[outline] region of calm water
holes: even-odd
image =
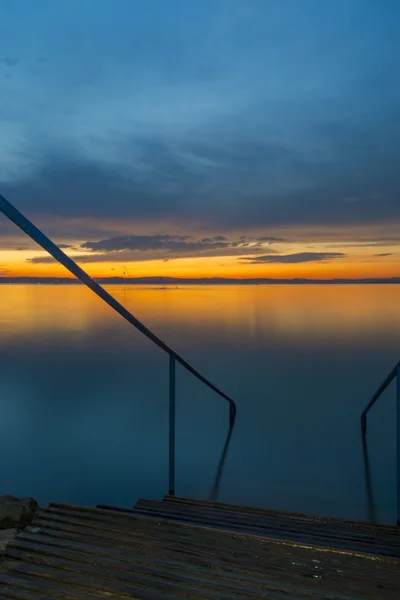
[[[220,492],[220,500],[289,510],[355,518],[368,518],[359,417],[372,393],[400,357],[400,286],[321,286],[189,287],[166,289],[111,286],[107,289],[138,317],[238,402],[238,420]],[[168,410],[168,358],[85,288],[80,286],[2,286],[1,293],[0,335],[0,493],[35,496],[42,504],[54,500],[85,504],[108,503],[130,506],[140,497],[160,498],[167,490]],[[226,404],[179,367],[177,415],[177,494],[208,497],[226,432],[228,413]],[[370,415],[369,445],[374,495],[379,520],[390,522],[395,520],[395,389],[393,384]]]

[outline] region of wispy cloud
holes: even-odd
[[[303,252],[301,253],[296,253],[284,255],[270,255],[272,254],[249,258],[245,257],[241,260],[247,261],[253,264],[279,263],[290,264],[325,261],[342,258],[345,257],[345,254],[333,252]]]
[[[37,246],[36,243],[32,241],[33,242],[29,245],[20,246],[12,247],[12,250],[18,252],[23,252],[35,249],[36,248],[37,250]],[[57,244],[59,248],[64,250],[67,249],[73,249],[73,245],[62,243],[58,243],[60,244]]]
[[[81,248],[98,252],[117,252],[125,250],[137,250],[141,251],[154,250],[164,250],[168,252],[174,252],[188,254],[213,250],[217,252],[222,249],[234,248],[247,250],[252,247],[253,249],[265,247],[265,243],[282,242],[283,238],[276,238],[271,236],[265,237],[252,238],[248,236],[242,236],[237,240],[230,240],[226,237],[221,235],[212,237],[205,237],[195,241],[191,236],[167,235],[150,235],[120,236],[102,240],[95,242],[86,242],[81,245]]]
[[[20,62],[20,58],[15,56],[4,56],[0,57],[0,64],[4,64],[5,66],[10,68],[15,66]]]
[[[343,241],[331,242],[329,246],[333,246],[337,245],[343,248],[349,247],[354,248],[359,247],[374,248],[382,246],[400,246],[400,237],[387,236],[385,237],[372,239],[368,241],[361,239],[358,241],[351,241],[353,242]],[[376,255],[379,256],[379,254]]]
[[[373,255],[376,257],[382,257],[391,256],[394,254],[390,253],[380,253]]]
[[[287,241],[282,238],[271,236],[259,236],[253,237],[244,235],[234,239],[230,239],[222,235],[210,237],[204,237],[197,239],[192,236],[186,235],[155,234],[151,235],[117,236],[99,241],[91,241],[85,242],[78,248],[88,252],[74,257],[79,262],[120,262],[205,256],[239,256],[264,252],[268,249],[271,254],[278,251],[271,247],[272,244]],[[33,264],[53,262],[53,258],[46,256],[38,256],[27,260]]]

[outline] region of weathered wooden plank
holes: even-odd
[[[104,510],[87,507],[75,506],[57,503],[52,503],[48,510],[56,510],[54,511],[63,510],[78,511],[82,514],[85,513],[93,516],[97,514],[104,518]],[[135,509],[119,509],[121,510],[109,511],[115,518],[119,518],[126,521],[135,516]],[[338,529],[334,524],[330,524],[330,520],[326,521],[318,518],[307,518],[310,526],[324,527],[327,531],[331,525],[335,526],[333,530],[337,533]],[[268,522],[268,524],[272,524],[276,523],[276,527],[288,527],[287,523],[281,523],[279,518],[268,516],[263,519],[262,515],[255,522]],[[161,502],[155,501],[139,500],[135,506],[140,506],[143,502],[147,505],[152,504],[163,510],[167,503],[162,504]],[[395,535],[397,539],[400,537],[396,527],[386,527],[381,531],[386,535]],[[366,529],[365,535],[375,531],[375,535],[379,535],[381,529],[372,526]],[[297,526],[297,524],[303,529],[305,525],[304,522],[297,523],[298,519],[289,519],[294,522],[291,526]],[[240,515],[239,518],[245,518],[247,515]],[[221,516],[221,512],[217,513]],[[350,529],[354,529],[353,525]],[[179,503],[184,505],[185,503]]]
[[[400,562],[395,553],[400,553],[398,532],[390,528],[304,516],[288,516],[261,509],[247,509],[187,499],[166,498],[161,502],[140,500],[130,512],[53,503],[35,519],[33,526],[8,546],[0,580],[0,588],[8,589],[6,599],[91,600],[98,598],[157,600],[179,598],[198,600],[206,598],[223,600],[261,598],[272,600],[398,600],[400,596]]]
[[[287,589],[291,586],[281,578],[266,578],[256,581],[243,577],[234,580],[230,580],[211,568],[206,572],[194,574],[188,574],[182,571],[176,572],[167,565],[164,569],[156,565],[147,566],[141,565],[139,569],[133,569],[120,561],[101,558],[95,561],[80,554],[74,558],[63,553],[61,559],[51,554],[43,557],[38,553],[29,553],[12,549],[9,554],[12,558],[20,558],[31,564],[55,567],[70,570],[77,573],[88,574],[101,578],[111,578],[115,580],[137,586],[156,586],[158,582],[174,584],[196,590],[206,596],[210,593],[214,593],[218,591],[229,594],[233,597],[238,596],[245,598],[263,598],[273,585],[279,589],[283,584]],[[299,579],[295,589],[305,587],[303,582]],[[365,591],[368,597],[368,587]]]
[[[55,582],[39,579],[31,578],[22,568],[22,572],[16,574],[12,572],[0,573],[0,591],[7,590],[7,594],[16,593],[20,593],[23,600],[30,600],[36,596],[42,600],[48,599],[55,600],[97,600],[106,598],[110,598],[110,594],[99,590],[92,592],[80,589],[76,587],[72,584],[68,586]],[[25,571],[27,569],[25,564]]]
[[[274,530],[270,527],[267,532],[263,528],[258,529],[256,524],[252,525],[237,523],[221,523],[210,515],[205,516],[203,513],[195,516],[181,512],[175,513],[167,512],[161,512],[158,507],[153,505],[148,509],[146,504],[144,508],[138,507],[138,514],[143,514],[149,518],[155,515],[157,519],[162,517],[164,521],[169,520],[181,521],[192,525],[195,518],[198,525],[208,525],[211,527],[229,528],[234,531],[245,533],[251,533],[258,535],[268,536],[275,539],[300,540],[310,543],[317,543],[320,539],[324,546],[332,538],[332,546],[345,549],[347,544],[350,550],[367,551],[375,554],[377,547],[381,553],[390,556],[398,556],[400,552],[398,543],[394,543],[392,540],[388,541],[379,537],[371,539],[360,538],[353,536],[350,541],[346,538],[336,536],[331,531],[328,536],[322,535],[316,536],[312,533],[304,531],[280,530],[276,535]],[[124,523],[124,528],[133,526],[133,522],[134,515],[129,515],[124,522],[124,516],[120,514],[114,514],[106,520],[97,515],[86,512],[84,513],[79,513],[82,519],[97,520],[102,523]],[[58,514],[77,514],[77,511],[73,511],[60,509],[56,511],[52,509],[44,518],[51,519],[51,512]]]
[[[193,524],[194,521],[203,526],[226,528],[239,532],[246,532],[264,536],[268,534],[271,538],[301,541],[314,544],[320,541],[325,545],[332,537],[332,546],[345,549],[345,542],[349,542],[348,547],[359,551],[376,553],[378,547],[380,553],[387,555],[399,556],[400,538],[395,528],[391,528],[389,536],[382,536],[379,532],[375,535],[371,535],[371,530],[368,530],[369,535],[361,535],[352,531],[344,533],[340,531],[325,528],[322,534],[311,529],[305,530],[303,522],[294,528],[274,522],[260,523],[261,529],[256,521],[251,522],[240,520],[233,522],[229,520],[220,522],[220,518],[217,522],[214,516],[206,519],[204,513],[170,512],[161,511],[157,504],[149,508],[148,503],[143,506],[138,504],[137,514],[149,518],[156,516],[157,520],[173,520]],[[126,515],[110,511],[115,519],[125,523],[125,526],[131,526],[134,513]],[[100,517],[90,511],[83,513],[92,518]],[[65,509],[51,510],[55,512],[61,511],[65,513]]]
[[[367,533],[371,531],[399,535],[398,528],[392,525],[386,524],[375,524],[363,521],[347,520],[333,517],[317,516],[300,513],[292,513],[262,508],[242,506],[217,502],[206,500],[200,500],[175,496],[165,495],[162,501],[176,505],[196,507],[202,509],[206,509],[210,508],[215,509],[222,513],[225,512],[232,512],[244,515],[250,515],[259,518],[272,518],[275,520],[303,522],[317,525],[332,526],[336,528],[345,528],[354,529],[358,531],[364,531]]]
[[[287,572],[303,575],[305,571],[312,575],[318,568],[322,567],[326,576],[335,578],[337,573],[347,575],[353,579],[368,580],[372,575],[375,582],[382,578],[383,583],[388,576],[399,584],[399,564],[391,565],[391,570],[383,568],[380,560],[377,565],[373,563],[373,569],[365,570],[365,565],[358,559],[349,561],[347,556],[341,557],[342,561],[333,562],[322,555],[319,561],[316,553],[306,552],[300,557],[289,553],[282,558],[266,555],[262,561],[256,551],[245,561],[229,549],[223,554],[218,550],[209,549],[206,553],[195,547],[194,551],[187,547],[172,547],[168,544],[157,548],[149,547],[138,548],[130,546],[118,546],[110,544],[110,547],[105,547],[102,540],[90,540],[84,539],[83,551],[92,551],[91,543],[96,543],[98,552],[106,556],[122,556],[139,564],[140,562],[149,563],[148,555],[159,563],[169,562],[171,569],[176,563],[180,569],[185,562],[185,569],[193,568],[209,570],[212,562],[213,568],[235,571],[242,574],[248,573],[255,577],[265,577],[266,569],[269,572],[283,570],[287,578]],[[42,543],[47,539],[56,546],[59,540],[43,536]],[[78,552],[81,545],[74,542],[71,547]],[[71,545],[69,541],[62,538],[62,542],[67,547]],[[331,558],[331,552],[327,557]],[[297,569],[293,569],[294,563]]]
[[[200,507],[212,507],[222,511],[225,510],[253,514],[259,516],[270,516],[277,519],[300,520],[315,522],[329,523],[336,526],[343,527],[354,527],[358,529],[375,530],[381,530],[385,532],[397,531],[398,528],[393,525],[387,524],[376,524],[365,521],[347,520],[335,517],[319,516],[311,515],[303,513],[288,512],[279,510],[245,506],[218,502],[207,500],[173,496],[168,494],[163,497],[163,501],[182,504],[187,504]]]
[[[384,533],[380,531],[376,531],[372,528],[365,531],[359,531],[354,527],[346,529],[336,527],[331,524],[321,523],[298,522],[292,521],[288,523],[281,523],[277,520],[272,521],[261,518],[251,518],[246,515],[242,515],[225,511],[218,511],[218,509],[204,509],[169,503],[165,503],[168,507],[168,514],[186,514],[194,517],[199,517],[206,516],[221,520],[221,524],[239,523],[252,525],[257,523],[257,526],[269,528],[278,528],[292,532],[306,531],[316,535],[321,535],[325,537],[337,537],[344,540],[362,540],[374,542],[377,540],[385,541],[388,543],[398,544],[400,540],[400,536],[396,528],[392,528]],[[153,501],[138,502],[137,507],[151,507],[158,511],[162,516],[163,512],[157,504]]]
[[[157,557],[152,556],[143,562],[129,555],[116,553],[111,559],[103,555],[101,549],[76,545],[71,550],[65,546],[55,546],[33,543],[21,539],[19,545],[16,541],[7,550],[7,556],[29,562],[36,562],[39,555],[76,561],[82,565],[89,565],[113,572],[116,578],[123,571],[131,572],[134,564],[141,574],[152,578],[160,576],[167,579],[174,575],[172,579],[187,583],[199,582],[201,577],[209,584],[218,582],[230,590],[233,582],[235,587],[230,591],[240,590],[244,591],[251,589],[254,596],[259,594],[266,582],[277,585],[284,583],[298,589],[304,587],[304,581],[311,578],[311,582],[318,583],[321,590],[325,581],[331,589],[340,590],[344,579],[343,570],[328,571],[324,565],[318,566],[314,563],[307,562],[303,564],[297,563],[295,570],[291,561],[277,567],[268,563],[260,564],[257,573],[245,565],[228,563],[230,570],[220,566],[213,558],[208,569],[195,569],[185,564],[185,555],[180,563],[164,561],[159,561]],[[346,584],[347,592],[363,591],[363,598],[376,597],[364,573],[355,574],[353,571]],[[374,582],[381,591],[393,591],[393,578],[376,577]],[[397,590],[400,590],[400,581],[397,577]],[[43,559],[43,564],[50,564],[49,560]],[[317,577],[322,579],[321,583],[312,578]]]
[[[275,563],[280,564],[282,560],[299,563],[313,560],[318,561],[327,568],[338,569],[342,570],[344,561],[347,569],[352,568],[354,577],[357,569],[365,572],[365,560],[353,555],[338,555],[333,552],[320,551],[313,549],[293,548],[290,544],[284,545],[281,553],[275,551],[276,546],[281,551],[280,544],[272,544],[266,549],[263,544],[253,547],[253,551],[245,555],[237,552],[234,545],[223,548],[211,547],[205,548],[198,546],[196,538],[187,541],[185,545],[178,541],[162,540],[155,539],[150,543],[137,545],[131,541],[126,544],[110,537],[105,544],[103,539],[95,537],[91,538],[72,533],[72,539],[94,544],[100,547],[108,546],[116,548],[120,552],[124,551],[137,556],[141,554],[145,556],[150,553],[160,560],[164,557],[173,558],[177,561],[182,561],[182,556],[192,557],[194,562],[202,561],[206,569],[212,556],[214,560],[230,563],[232,565],[238,561],[237,569],[247,565],[252,569],[263,560],[267,566],[272,568]],[[375,560],[370,557],[371,565],[368,570],[375,573],[382,572],[394,573],[396,578],[399,570],[399,561],[390,559],[381,559]],[[65,532],[48,531],[50,535],[59,535],[65,540]],[[79,527],[75,530],[79,533]],[[255,563],[254,557],[258,557]]]
[[[124,547],[131,553],[162,553],[167,551],[182,550],[190,554],[193,548],[196,555],[218,553],[222,555],[227,554],[230,559],[245,562],[252,562],[255,556],[260,560],[270,562],[288,560],[297,560],[313,558],[318,559],[325,564],[332,564],[334,568],[346,561],[346,563],[364,571],[366,563],[370,562],[375,569],[388,570],[400,574],[400,560],[396,559],[366,555],[361,556],[313,547],[308,548],[284,542],[274,542],[270,540],[256,540],[251,544],[239,548],[234,537],[221,544],[217,534],[213,543],[212,539],[201,540],[200,536],[183,537],[159,534],[149,535],[144,537],[140,535],[128,539],[118,536],[112,535],[104,537],[100,532],[93,530],[92,535],[87,535],[79,526],[63,527],[61,523],[59,529],[43,528],[40,534],[21,534],[10,546],[21,544],[26,540],[49,544],[68,544],[72,547],[81,543],[91,545],[105,553],[116,552],[121,552]]]
[[[6,565],[13,574],[20,573],[34,579],[41,579],[57,583],[62,590],[61,583],[67,590],[69,584],[81,588],[86,592],[86,590],[113,594],[113,598],[127,597],[132,598],[141,598],[145,600],[154,600],[154,594],[158,593],[157,599],[184,598],[191,598],[195,600],[201,600],[205,598],[212,598],[224,600],[232,600],[232,592],[227,593],[223,590],[208,588],[202,593],[200,582],[193,586],[189,586],[178,580],[174,582],[158,579],[141,578],[137,574],[130,577],[117,578],[115,574],[111,574],[85,565],[84,567],[75,562],[72,569],[69,562],[53,559],[43,562],[39,559],[29,563],[27,574],[27,563],[20,561],[12,562],[8,561]],[[246,598],[250,600],[253,596],[240,593],[240,598]]]
[[[196,582],[196,592],[192,587],[188,588],[183,580],[176,581],[178,587],[174,595],[186,598],[232,598],[237,597],[250,599],[256,597],[280,598],[284,593],[285,597],[296,598],[312,598],[317,599],[334,597],[348,600],[362,597],[366,600],[378,597],[370,590],[351,590],[348,585],[339,587],[336,591],[322,581],[310,580],[292,585],[285,580],[277,583],[265,581],[262,594],[258,593],[253,589],[247,593],[242,589],[225,588],[210,586],[206,588],[203,582]],[[34,567],[30,562],[27,566],[29,576],[50,578],[62,585],[59,590],[67,590],[66,584],[71,582],[75,585],[80,585],[86,589],[92,588],[104,592],[112,593],[115,598],[127,595],[131,596],[133,589],[134,597],[147,597],[147,593],[153,589],[164,592],[169,589],[174,592],[174,587],[161,583],[153,578],[148,581],[145,589],[138,584],[132,585],[132,577],[117,578],[117,576],[111,580],[106,580],[104,573],[93,576],[93,570],[88,571],[80,567],[70,573],[67,570],[69,566],[63,563],[59,570],[54,568],[56,561],[50,561],[39,568],[36,560]],[[397,598],[391,591],[379,590],[379,600],[387,600]],[[19,568],[14,566],[14,570]]]
[[[127,516],[126,521],[123,515],[109,511],[110,515],[102,518],[98,515],[87,513],[82,513],[79,511],[71,511],[68,509],[58,509],[56,512],[53,508],[47,512],[46,518],[52,518],[47,515],[53,513],[59,515],[79,515],[81,519],[88,519],[95,520],[97,519],[103,523],[106,522],[118,522],[124,525],[124,528],[138,527],[138,523],[134,522],[135,516],[142,518],[144,523],[149,523],[153,519],[154,523],[154,512],[157,512],[156,522],[159,526],[165,527],[168,521],[171,521],[170,517],[171,513],[162,512],[157,506],[151,507],[153,513],[147,517],[144,513],[143,515],[138,511],[134,514]],[[399,535],[397,538],[376,536],[372,537],[361,536],[360,539],[364,539],[369,540],[374,543],[382,540],[384,541],[388,539],[393,545],[397,545],[400,540]],[[194,526],[197,524],[193,522],[187,522],[186,527]],[[179,511],[178,514],[186,514],[185,512]],[[304,525],[300,531],[305,531]],[[353,539],[359,539],[356,534]],[[149,507],[145,504],[146,509]],[[335,531],[330,534],[334,535]]]
[[[237,522],[251,524],[255,523],[261,526],[297,531],[307,531],[340,537],[344,539],[357,539],[374,540],[378,539],[391,540],[396,544],[400,544],[400,533],[397,527],[376,528],[372,526],[368,527],[359,527],[355,524],[346,527],[345,522],[335,523],[328,520],[292,519],[282,519],[265,515],[254,515],[238,511],[232,511],[227,508],[221,511],[218,507],[187,504],[180,502],[160,502],[152,500],[140,500],[135,504],[135,509],[142,507],[152,507],[160,511],[160,515],[165,510],[174,514],[207,515],[220,519],[222,523],[227,522]]]
[[[295,516],[290,513],[278,513],[261,509],[251,509],[257,511],[255,515],[257,523],[265,523],[269,525],[287,529],[290,526],[303,529],[305,526],[328,531],[332,531],[336,534],[343,529],[343,535],[346,535],[346,529],[350,535],[358,534],[367,536],[372,534],[374,537],[382,535],[396,538],[397,544],[400,538],[400,533],[398,527],[388,526],[379,526],[349,521],[344,521],[304,515]],[[223,517],[228,513],[236,513],[231,518],[238,518],[242,520],[250,516],[244,511],[240,511],[240,507],[234,507],[231,511],[231,505],[222,505],[224,508],[220,510],[217,503],[210,503],[203,501],[187,501],[173,497],[166,497],[172,500],[164,502],[164,506],[158,501],[138,500],[135,507],[145,504],[160,507],[161,512],[166,504],[169,508],[174,505],[180,505],[181,509],[185,512],[185,506],[202,509],[204,504],[207,509],[209,503],[217,511],[218,516]],[[125,509],[109,510],[116,518],[127,519],[135,515],[135,508],[130,509]],[[52,503],[50,509],[54,508],[76,510],[90,514],[94,514],[96,510],[86,507],[73,507],[66,505]],[[290,523],[286,523],[289,519]]]
[[[106,549],[84,544],[71,544],[64,541],[52,540],[53,544],[40,544],[33,542],[22,540],[12,544],[9,548],[10,553],[16,548],[23,551],[51,554],[55,556],[69,555],[72,560],[74,554],[81,556],[88,555],[87,561],[103,562],[103,558],[119,561],[122,565],[126,564],[147,565],[155,561],[161,567],[167,567],[171,570],[178,571],[195,572],[209,574],[210,568],[217,569],[222,573],[228,573],[230,578],[243,577],[247,574],[251,575],[252,580],[265,576],[266,568],[272,575],[283,573],[285,577],[292,576],[313,576],[320,571],[327,578],[343,580],[343,573],[350,572],[352,580],[359,580],[363,582],[369,579],[365,571],[347,564],[334,565],[315,560],[309,555],[300,560],[296,559],[296,569],[292,570],[293,562],[293,556],[287,556],[283,561],[260,561],[258,556],[253,556],[253,562],[246,564],[227,555],[225,556],[213,555],[206,566],[196,556],[192,562],[191,557],[186,553],[177,560],[173,553],[163,553],[164,560],[152,553],[151,559],[147,556],[129,552],[116,551],[112,553]],[[373,574],[375,580],[380,580],[384,586],[387,577],[385,572]],[[393,569],[391,577],[400,587],[400,576],[397,569]],[[287,574],[290,567],[290,575]],[[224,564],[223,559],[227,560]]]
[[[134,510],[141,506],[145,506],[157,508],[160,512],[165,511],[176,513],[182,512],[189,514],[203,514],[216,515],[223,521],[227,519],[234,521],[237,520],[241,522],[275,524],[279,527],[299,527],[317,531],[332,531],[336,533],[341,530],[336,524],[320,520],[315,521],[311,519],[283,519],[267,514],[254,515],[244,512],[228,510],[228,508],[221,510],[213,506],[198,506],[194,504],[179,502],[170,502],[140,499],[136,504]],[[369,536],[369,534],[378,535],[380,534],[379,530],[368,529],[359,531],[356,526],[352,526],[347,529],[342,527],[344,535],[348,534],[352,535],[356,534]],[[395,534],[397,533],[395,528],[390,528],[389,532]],[[383,533],[388,536],[388,529]]]
[[[11,588],[9,585],[5,587],[1,586],[0,592],[1,594],[1,600],[59,600],[60,596],[59,595],[49,594],[37,593],[30,590],[17,589],[14,585]]]
[[[296,560],[298,564],[300,559],[310,562],[312,558],[319,556],[321,564],[326,568],[332,561],[332,555],[337,564],[332,564],[332,568],[342,570],[344,565],[340,563],[340,558],[343,564],[343,557],[337,557],[335,553],[323,551],[317,555],[317,550],[312,549],[312,551],[293,548],[287,544],[286,549],[287,556],[285,558],[291,561]],[[175,554],[176,560],[182,560],[182,556],[178,555],[183,553],[190,554],[190,548],[179,548],[179,541],[178,548],[174,550],[173,546],[171,546],[168,539],[168,545],[163,547],[164,541],[158,548],[153,546],[151,549],[145,546],[140,548],[135,547],[135,555],[142,551],[145,555],[149,552],[161,556],[167,553],[171,554],[176,550]],[[233,548],[229,546],[221,549],[214,547],[205,548],[205,549],[198,548],[195,539],[195,551],[192,552],[193,558],[198,560],[199,553],[202,550],[214,557],[217,552],[225,551],[226,556],[217,556],[218,560],[229,560],[232,562],[237,555]],[[263,543],[261,546],[252,546],[250,555],[247,557],[247,564],[254,562],[254,557],[259,557],[265,547]],[[353,569],[352,576],[356,577],[355,568],[365,571],[365,559],[357,559],[357,557],[351,557],[351,565]],[[386,561],[380,560],[373,560],[372,563],[375,571],[380,570],[382,565],[385,566]],[[276,558],[272,553],[264,554],[265,558],[271,568]],[[396,561],[394,566],[392,572],[396,573],[399,567],[399,561]],[[101,539],[96,539],[92,542],[98,545],[105,545]],[[132,545],[127,544],[124,549],[132,553]],[[238,559],[242,563],[246,564],[243,560],[243,556],[238,555]],[[110,539],[110,545],[115,544],[116,540]],[[350,568],[350,562],[346,559],[346,565]],[[118,546],[120,552],[123,546]],[[389,559],[388,565],[391,564]],[[79,531],[78,527],[75,531]],[[260,559],[256,562],[260,563]],[[293,556],[294,552],[297,555]]]
[[[313,544],[317,544],[351,551],[377,553],[388,556],[400,557],[400,548],[396,541],[380,539],[367,539],[355,536],[351,537],[332,532],[328,534],[315,532],[308,529],[303,530],[285,529],[279,530],[252,522],[227,519],[221,520],[219,516],[208,512],[182,511],[176,511],[168,509],[162,510],[155,506],[141,504],[137,506],[137,511],[148,516],[154,515],[156,518],[173,519],[179,522],[189,522],[217,528],[269,537],[276,539],[283,539]]]
[[[16,572],[20,571],[26,579],[32,578],[31,588],[36,589],[36,584],[42,587],[41,577],[53,583],[55,591],[59,589],[62,594],[74,598],[82,598],[74,589],[73,596],[70,590],[69,585],[82,587],[86,595],[87,591],[103,594],[111,594],[113,599],[122,598],[142,598],[146,600],[153,600],[163,598],[192,598],[196,600],[207,598],[212,598],[226,600],[236,597],[250,600],[254,595],[225,593],[221,590],[197,590],[189,589],[179,582],[176,589],[172,586],[161,585],[153,581],[149,582],[149,588],[141,589],[119,581],[107,581],[92,577],[87,574],[81,575],[74,572],[69,573],[63,569],[54,569],[47,566],[43,567],[28,565],[29,570],[27,578],[23,567],[12,569]],[[266,584],[264,594],[260,596],[271,600],[290,599],[306,599],[320,600],[324,599],[351,600],[369,599],[380,600],[398,600],[398,592],[393,593],[380,590],[377,595],[349,591],[344,584],[340,590],[335,591],[330,588],[316,586],[314,589],[306,584],[294,587],[283,583],[279,586]],[[172,595],[165,593],[168,586],[171,590]],[[161,591],[162,596],[153,594]]]
[[[238,545],[239,538],[235,536],[226,536],[225,532],[219,532],[210,538],[202,539],[202,529],[198,528],[185,537],[176,536],[176,532],[179,531],[179,524],[175,524],[175,534],[169,531],[165,540],[165,531],[146,532],[142,533],[104,531],[100,528],[85,529],[78,520],[71,526],[61,523],[52,523],[52,529],[46,530],[48,535],[58,535],[57,530],[62,536],[71,534],[74,539],[79,539],[83,532],[90,537],[96,538],[93,543],[104,545],[116,545],[120,548],[124,547],[130,549],[135,545],[135,552],[141,551],[148,552],[147,545],[152,544],[152,553],[157,552],[157,547],[164,552],[177,546],[178,551],[182,551],[179,547],[186,541],[189,547],[184,550],[190,553],[190,546],[194,546],[196,554],[201,551],[206,553],[229,552],[230,556],[239,556],[242,561],[250,561],[255,555],[264,556],[271,561],[275,555],[288,554],[292,557],[300,557],[312,553],[315,558],[319,558],[323,562],[342,562],[341,552],[313,547],[308,548],[284,542],[276,542],[272,540],[255,538],[245,546],[242,544]],[[386,558],[377,558],[371,554],[366,557],[372,562],[374,569],[390,569],[393,563],[398,570],[400,564],[398,559]],[[352,564],[357,562],[365,569],[365,557],[360,559],[350,553]],[[43,522],[45,526],[49,527],[49,523]]]

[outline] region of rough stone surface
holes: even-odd
[[[8,543],[16,538],[18,531],[18,529],[14,528],[12,529],[8,529],[0,531],[0,559],[3,554],[4,556],[5,549]]]
[[[23,528],[30,524],[40,507],[34,499],[28,498],[19,499],[14,496],[9,495],[0,496],[0,530],[5,530],[13,528]]]

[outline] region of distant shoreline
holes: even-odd
[[[97,283],[107,285],[112,284],[135,285],[266,285],[308,285],[325,284],[329,285],[358,284],[400,284],[400,277],[391,278],[349,279],[342,278],[330,279],[312,279],[302,278],[284,279],[262,278],[247,279],[221,278],[181,278],[159,277],[150,277],[132,278],[114,277],[112,278],[94,278]],[[39,284],[62,285],[82,285],[80,281],[74,278],[28,277],[0,277],[0,284]]]

